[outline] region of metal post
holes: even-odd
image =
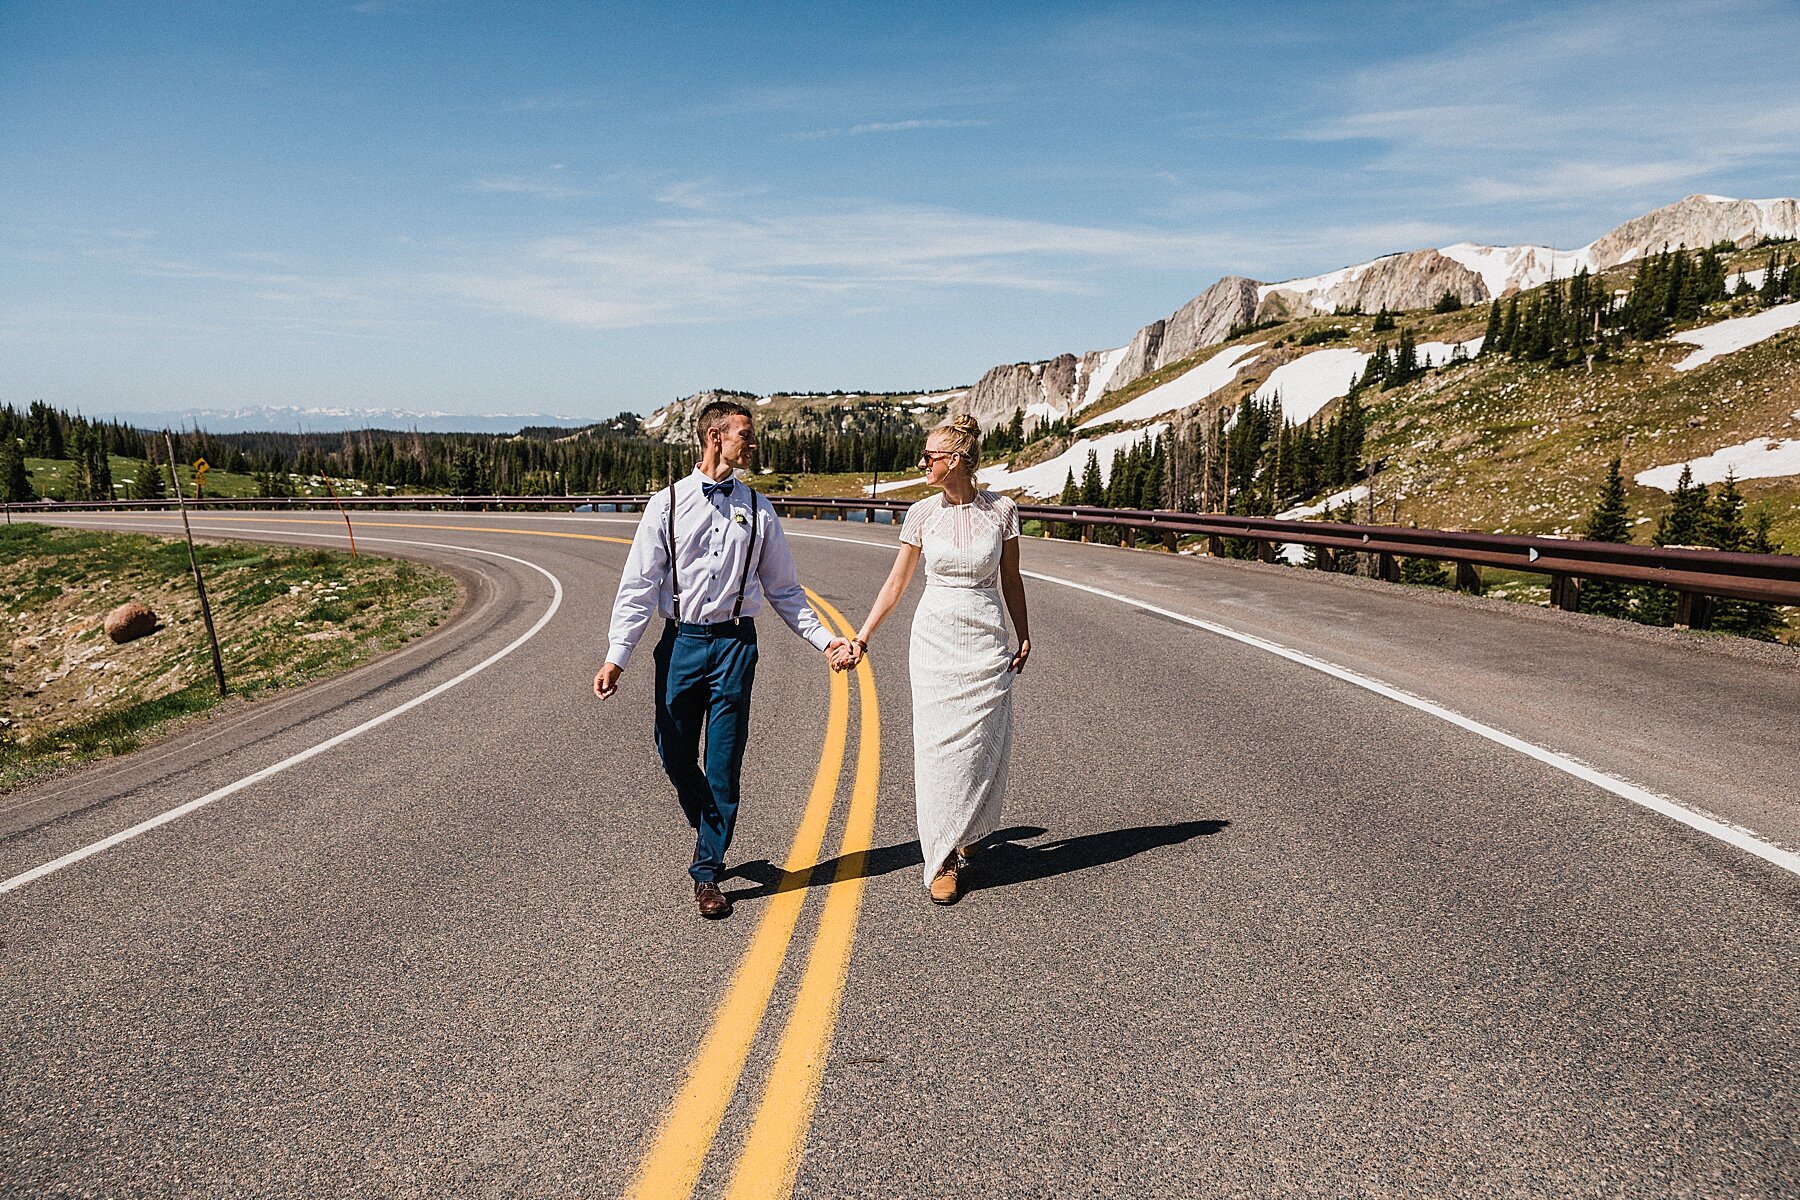
[[[227,696],[227,687],[220,650],[200,567],[198,563],[185,503],[185,498],[179,482],[179,471],[171,469],[171,474],[177,494],[178,506],[181,512],[190,556],[190,563],[197,587],[204,623],[208,634],[211,651],[211,659],[220,695]],[[172,438],[165,432],[171,463],[175,462]]]

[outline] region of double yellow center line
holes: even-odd
[[[850,673],[857,679],[860,721],[851,799],[837,861],[802,977],[748,1135],[736,1159],[727,1191],[728,1200],[784,1200],[792,1191],[815,1108],[846,982],[872,842],[880,773],[879,712],[872,670],[866,660],[848,674],[831,674],[825,739],[806,808],[783,865],[783,872],[681,1087],[640,1162],[628,1194],[631,1200],[686,1200],[691,1197],[757,1037],[801,915],[835,806],[848,741]],[[628,539],[585,533],[416,522],[361,521],[361,526],[471,532],[629,543]],[[832,605],[808,589],[807,595],[827,626],[848,637],[853,627]],[[322,520],[260,516],[209,516],[204,519],[287,524],[332,524]]]

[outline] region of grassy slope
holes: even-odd
[[[26,466],[32,485],[41,497],[67,499],[74,479],[75,464],[68,460],[26,458]],[[219,498],[256,498],[260,492],[256,476],[230,473],[214,468],[205,476],[204,496]],[[129,498],[131,482],[143,467],[143,461],[114,455],[108,457],[116,495],[122,499]],[[297,496],[328,496],[326,485],[317,477],[290,475],[289,480]],[[340,495],[366,495],[372,490],[357,480],[333,481]],[[181,477],[183,490],[188,498],[194,498],[193,472],[184,466]],[[173,499],[175,494],[165,470],[165,488],[168,498]]]
[[[10,789],[62,766],[132,749],[175,719],[219,704],[185,542],[20,523],[0,528],[0,607],[7,620],[4,709],[0,716],[0,790]],[[353,667],[438,625],[456,604],[457,588],[450,576],[403,560],[350,556],[334,551],[236,544],[198,546],[229,685],[236,697],[301,684]],[[143,602],[160,616],[161,630],[123,645],[114,645],[100,627],[107,612],[129,599]]]

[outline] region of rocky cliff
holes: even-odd
[[[1765,238],[1800,238],[1800,202],[1794,199],[1744,200],[1698,194],[1630,220],[1587,246],[1565,251],[1535,246],[1495,247],[1471,243],[1403,252],[1312,277],[1268,284],[1240,277],[1224,277],[1169,316],[1141,328],[1126,347],[1085,353],[1078,361],[1065,354],[1049,363],[1076,362],[1075,383],[1067,389],[1045,385],[1047,363],[1016,364],[991,370],[961,405],[989,429],[1006,421],[1018,407],[1037,419],[1066,415],[1109,391],[1226,340],[1233,325],[1352,308],[1366,312],[1430,308],[1448,291],[1467,304],[1487,301],[1581,269],[1604,270],[1666,247],[1702,247],[1725,239],[1742,248]]]
[[[1423,249],[1389,256],[1313,279],[1264,286],[1256,313],[1256,320],[1276,319],[1348,309],[1370,312],[1427,308],[1437,303],[1448,291],[1466,304],[1487,300],[1490,296],[1481,276],[1436,249]]]
[[[1794,199],[1740,200],[1714,196],[1696,195],[1628,221],[1585,248],[1597,268],[1614,266],[1669,247],[1702,247],[1727,240],[1740,248],[1752,246],[1764,238],[1800,238],[1800,202]]]

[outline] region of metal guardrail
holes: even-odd
[[[1551,578],[1552,604],[1571,611],[1579,608],[1581,581],[1598,579],[1665,586],[1678,593],[1677,625],[1690,625],[1706,597],[1716,596],[1800,606],[1800,557],[1390,526],[1349,524],[1151,510],[1130,510],[1021,504],[1020,517],[1076,527],[1085,542],[1095,527],[1118,528],[1128,546],[1147,534],[1173,550],[1181,537],[1205,537],[1210,554],[1223,554],[1225,537],[1255,542],[1259,559],[1274,561],[1278,544],[1315,546],[1330,566],[1341,553],[1368,554],[1373,576],[1398,581],[1398,558],[1418,557],[1454,563],[1458,589],[1480,591],[1480,566],[1544,574]],[[457,511],[606,508],[627,512],[640,508],[650,497],[644,494],[570,496],[439,496],[313,497],[188,500],[190,508],[418,508]],[[767,496],[780,512],[847,519],[851,513],[902,512],[912,501],[877,498]],[[176,500],[14,504],[7,510],[28,513],[173,509]]]

